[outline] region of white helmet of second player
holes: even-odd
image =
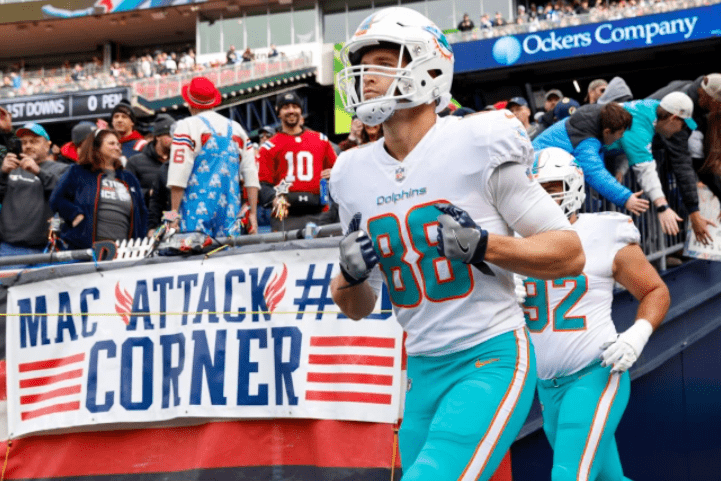
[[[389,7],[381,10],[365,19],[341,51],[341,58],[344,68],[338,75],[338,84],[342,101],[346,110],[355,113],[366,125],[377,125],[388,119],[395,110],[409,108],[435,101],[437,112],[445,108],[450,100],[450,91],[453,75],[454,55],[444,34],[432,21],[416,11],[405,7]],[[360,60],[367,48],[389,44],[399,45],[399,64],[395,67],[361,65]],[[363,89],[364,78],[369,74],[394,79],[384,95],[368,99],[364,98]],[[402,65],[404,56],[411,59],[406,66]]]
[[[557,201],[560,199],[560,205],[564,212],[568,216],[580,209],[585,199],[585,186],[584,175],[573,156],[564,150],[556,147],[550,147],[540,150],[536,155],[536,160],[533,171],[535,179],[541,184],[561,181],[563,188],[562,192],[551,194],[552,198]]]

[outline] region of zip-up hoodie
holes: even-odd
[[[630,190],[618,182],[605,167],[600,118],[600,111],[603,105],[593,104],[588,104],[577,109],[572,116],[556,123],[541,133],[532,142],[535,152],[548,147],[558,147],[573,155],[584,173],[585,180],[604,197],[618,206],[623,207],[628,199],[632,194]]]
[[[50,206],[54,212],[58,212],[65,222],[61,232],[61,237],[72,249],[79,249],[90,248],[96,239],[97,220],[96,215],[100,198],[101,179],[106,174],[102,171],[91,171],[88,167],[80,165],[73,165],[59,181],[50,198]],[[147,212],[138,180],[130,173],[121,168],[116,170],[116,180],[123,182],[130,192],[132,203],[132,216],[130,220],[130,230],[128,238],[139,238],[144,237],[147,231]],[[85,217],[76,227],[72,227],[73,220],[81,214]]]

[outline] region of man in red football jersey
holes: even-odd
[[[321,179],[329,179],[331,169],[336,161],[336,154],[330,141],[324,134],[303,127],[302,102],[299,96],[293,92],[286,92],[278,95],[276,99],[276,112],[281,122],[281,130],[260,146],[258,154],[259,170],[259,179],[261,184],[260,203],[264,205],[273,204],[275,214],[271,218],[271,230],[276,231],[289,230],[302,228],[309,222],[318,222],[318,216],[327,208],[321,192]],[[287,202],[287,217],[277,215],[280,205]],[[287,194],[276,194],[283,191],[283,187],[287,188]]]

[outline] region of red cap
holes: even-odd
[[[506,100],[497,102],[494,104],[493,105],[496,110],[500,110],[505,109],[508,103],[508,101],[504,101]]]
[[[190,83],[182,87],[182,96],[190,106],[199,109],[210,109],[220,104],[221,100],[221,94],[212,81],[205,77],[197,77],[192,79]]]

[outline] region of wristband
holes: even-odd
[[[657,207],[656,208],[657,213],[662,213],[669,209],[669,205],[667,204],[662,205]]]

